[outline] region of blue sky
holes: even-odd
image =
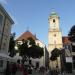
[[[75,23],[75,0],[0,0],[0,1],[4,6],[7,11],[11,16],[15,22],[15,23],[12,27],[12,32],[15,32],[16,33],[16,37],[18,37],[24,32],[28,29],[34,34],[36,34],[37,38],[44,42],[47,46],[48,42],[48,29],[49,25],[48,22],[48,18],[50,15],[50,14],[53,10],[53,8],[55,12],[56,11],[60,18],[60,27],[62,31],[62,35],[64,36],[68,34],[70,29]]]

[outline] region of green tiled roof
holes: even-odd
[[[56,12],[51,12],[51,17],[57,17],[58,16]]]

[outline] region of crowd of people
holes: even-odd
[[[5,75],[16,75],[17,72],[21,73],[21,75],[28,75],[27,69],[24,65],[23,63],[19,63],[11,62],[7,61],[7,63],[5,71]]]
[[[31,63],[27,66],[23,63],[21,61],[21,64],[19,60],[17,63],[13,62],[11,62],[7,61],[7,63],[5,71],[5,75],[25,75],[32,74],[32,72],[33,68],[35,72],[40,72],[38,73],[44,74],[45,71],[48,71],[48,69],[46,69],[46,68],[42,66],[40,68],[34,67],[35,66],[31,65]]]

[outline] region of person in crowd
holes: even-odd
[[[24,67],[23,71],[23,75],[28,75],[27,69]]]
[[[6,70],[5,71],[5,75],[10,75],[10,68],[9,61],[7,61]]]
[[[16,63],[12,63],[12,68],[11,72],[12,70],[12,75],[15,75],[17,70],[17,66]]]
[[[19,66],[20,70],[23,74],[24,75],[28,75],[27,70],[24,65],[24,63],[20,63]]]

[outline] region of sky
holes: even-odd
[[[0,1],[3,5],[6,10],[10,15],[14,21],[16,23],[12,26],[12,30],[11,31],[16,33],[16,38],[17,38],[23,33],[28,30],[32,32],[32,34],[36,35],[34,34],[36,34],[37,38],[43,42],[44,42],[44,44],[48,45],[48,30],[49,26],[48,19],[52,11],[55,11],[58,15],[60,18],[60,28],[62,32],[63,37],[64,36],[67,36],[72,26],[75,25],[75,0],[0,0]]]

